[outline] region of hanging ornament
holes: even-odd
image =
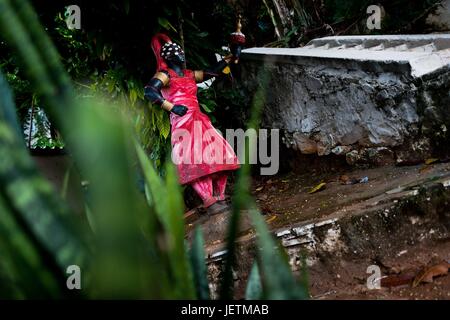
[[[244,34],[241,31],[242,26],[241,21],[241,15],[239,15],[236,27],[236,31],[230,34],[230,39],[229,46],[230,50],[233,54],[237,54],[237,56],[239,56],[241,51],[244,46],[246,42],[246,38]],[[234,63],[238,63],[238,59],[236,59]]]

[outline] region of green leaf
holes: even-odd
[[[135,89],[131,89],[129,93],[130,95],[130,101],[132,105],[134,105],[137,99],[138,95],[137,91]]]
[[[203,38],[207,36],[208,36],[209,33],[207,32],[201,32],[197,34],[198,37]]]
[[[129,15],[130,9],[130,4],[129,0],[125,0],[124,3],[124,9],[126,14]]]
[[[92,212],[89,207],[88,204],[85,204],[85,212],[88,223],[93,233],[94,231],[94,234],[97,230],[95,219],[92,213]]]
[[[70,176],[71,167],[69,167],[68,169],[67,167],[65,174],[64,173],[63,184],[61,190],[61,198],[64,200],[68,199],[67,198],[67,192],[69,184]]]
[[[257,262],[255,261],[253,264],[248,280],[245,294],[246,300],[261,300],[263,296],[261,281],[260,275]]]
[[[202,103],[200,103],[200,104],[204,110],[208,113],[211,113],[212,111],[206,104]]]
[[[158,19],[158,24],[162,27],[167,30],[171,30],[170,29],[176,32],[178,31],[173,27],[173,26],[166,18],[160,17]]]
[[[177,178],[173,166],[169,162],[166,167],[167,173],[167,185],[164,184],[162,180],[157,174],[144,151],[136,142],[135,144],[138,158],[154,205],[155,211],[165,230],[165,245],[170,263],[170,267],[174,277],[174,292],[175,298],[192,299],[195,295],[191,271],[184,245],[184,225],[182,200]]]
[[[23,135],[16,113],[16,108],[13,99],[12,91],[10,89],[0,70],[0,119],[3,118],[8,124],[11,127],[15,130],[16,135],[20,137]]]
[[[48,266],[43,258],[39,249],[30,239],[14,218],[14,214],[8,208],[7,201],[0,192],[0,210],[2,214],[0,220],[0,253],[2,257],[0,261],[0,268],[5,271],[7,279],[14,283],[13,287],[22,298],[33,298],[37,299],[48,298],[58,298],[61,294],[60,288],[57,283],[62,280],[58,275],[48,270]],[[14,297],[2,296],[2,299]]]
[[[6,123],[6,116],[12,114],[15,110],[7,110],[12,106],[0,100],[0,108],[5,112],[0,114],[0,153],[2,157],[0,164],[0,192],[4,193],[3,197],[9,204],[14,212],[18,214],[15,218],[21,221],[21,225],[26,229],[30,236],[36,239],[36,244],[53,254],[54,262],[62,269],[69,265],[76,263],[83,265],[86,252],[86,247],[75,222],[67,213],[67,208],[60,200],[50,183],[40,175],[23,142],[23,136]],[[3,81],[0,90],[8,96],[9,87]]]
[[[86,255],[86,248],[73,222],[65,216],[59,214],[66,211],[49,182],[40,176],[23,142],[22,134],[13,129],[7,117],[15,114],[14,105],[6,103],[0,97],[0,109],[4,111],[0,116],[0,153],[2,157],[0,163],[0,250],[5,263],[9,264],[17,282],[16,287],[27,297],[57,297],[63,295],[62,285],[64,281],[64,270],[68,265],[75,264],[83,266]],[[4,92],[4,98],[10,97],[9,88],[6,83],[0,82],[0,92]],[[37,292],[32,288],[40,288]]]
[[[170,123],[168,115],[163,111],[160,111],[157,115],[157,126],[161,136],[165,139],[167,139],[170,133]]]
[[[107,82],[107,86],[109,93],[113,93],[113,92],[115,89],[116,83],[114,79],[109,79],[108,84]]]
[[[251,211],[252,217],[258,237],[258,243],[261,249],[259,252],[259,265],[262,272],[262,280],[265,298],[277,300],[307,299],[309,296],[307,288],[299,284],[293,275],[288,261],[283,256],[282,249],[283,248],[276,244],[268,230],[266,225],[260,214],[257,210],[253,209]]]
[[[195,286],[198,299],[203,300],[210,300],[210,294],[207,275],[207,268],[205,260],[204,243],[203,237],[201,229],[198,226],[195,231],[194,236],[193,243],[190,251],[190,255],[193,273]]]

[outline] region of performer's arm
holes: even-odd
[[[214,77],[219,77],[223,75],[225,73],[221,72],[228,66],[229,66],[230,62],[237,58],[233,55],[228,55],[223,59],[219,61],[215,64],[204,70],[198,70],[194,71],[195,75],[195,79],[197,83],[205,81],[210,79]]]
[[[144,88],[144,93],[145,97],[151,101],[152,103],[157,105],[170,112],[172,112],[182,117],[187,111],[187,107],[180,105],[175,105],[170,102],[163,97],[161,93],[161,89],[168,84],[170,79],[169,74],[165,71],[159,71],[155,75],[148,83]]]

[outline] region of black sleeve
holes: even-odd
[[[222,60],[213,65],[203,71],[203,81],[205,81],[211,78],[216,77],[223,75],[222,71],[226,66],[227,68],[228,64],[225,60]]]
[[[160,106],[164,101],[165,100],[162,95],[161,93],[161,89],[164,85],[163,81],[157,78],[153,78],[145,85],[144,90],[144,96],[154,104],[156,104]]]

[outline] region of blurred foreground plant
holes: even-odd
[[[206,299],[210,298],[202,236],[197,229],[191,250],[187,250],[184,239],[183,202],[174,167],[168,160],[166,164],[166,176],[163,180],[156,172],[144,151],[133,138],[133,130],[121,113],[110,109],[98,99],[76,98],[70,81],[59,60],[58,54],[39,22],[35,13],[26,0],[0,0],[0,31],[9,45],[14,48],[25,72],[55,125],[59,128],[79,171],[88,185],[88,195],[86,199],[86,216],[75,216],[47,181],[41,176],[26,149],[17,120],[11,91],[0,72],[0,279],[2,283],[1,298],[113,298]],[[258,265],[253,267],[247,291],[249,298],[307,298],[306,288],[294,279],[284,253],[276,245],[253,204],[249,208],[252,213],[261,249],[258,256]],[[237,185],[228,241],[228,253],[220,298],[233,298],[231,269],[234,263],[236,228],[244,204],[253,203],[248,191],[249,169],[246,164],[241,171]],[[82,290],[68,290],[66,286],[66,269],[71,265],[80,266],[82,273]],[[144,172],[146,195],[139,193],[135,184],[136,164]],[[252,126],[256,126],[264,94],[263,87],[255,98]]]

